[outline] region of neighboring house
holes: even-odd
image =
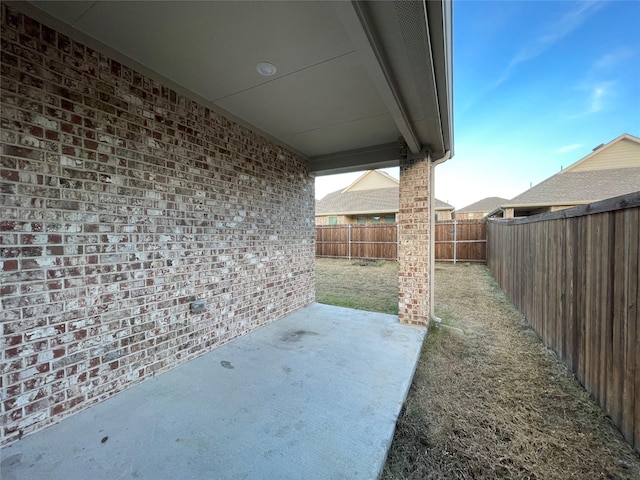
[[[469,205],[459,210],[456,210],[455,215],[456,220],[477,219],[483,218],[500,206],[509,201],[508,199],[497,197],[488,197]]]
[[[316,201],[316,225],[359,224],[372,224],[395,223],[397,214],[399,210],[399,181],[380,170],[369,170],[346,188],[329,194],[320,200]],[[437,199],[434,207],[436,219],[444,220],[452,218],[454,207]]]
[[[492,217],[510,218],[527,216],[560,210],[578,205],[585,204],[633,192],[640,191],[640,139],[628,134],[623,134],[605,145],[597,147],[588,155],[560,172],[503,204],[491,213]]]
[[[452,220],[455,215],[455,207],[447,203],[436,198],[435,200],[435,204],[434,208],[435,212],[435,221],[442,220]]]

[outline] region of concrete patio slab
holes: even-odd
[[[46,429],[25,438],[2,450],[0,477],[4,480],[84,480],[147,479],[151,480],[228,479],[376,479],[380,474],[391,442],[396,420],[412,379],[426,329],[400,324],[395,316],[315,304],[220,347],[187,364],[153,378]]]

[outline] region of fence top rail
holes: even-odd
[[[447,224],[459,224],[457,225],[466,224],[481,224],[486,222],[486,218],[481,218],[479,219],[463,219],[441,220],[436,220],[436,224],[446,225]]]
[[[323,229],[349,228],[390,228],[398,226],[396,223],[384,223],[382,224],[346,224],[324,225],[315,225],[316,228]]]
[[[512,219],[496,218],[488,218],[490,223],[514,225],[577,217],[600,213],[604,213],[627,209],[640,207],[640,191],[587,204],[574,207],[554,212],[550,212],[526,217]]]

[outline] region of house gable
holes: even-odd
[[[385,173],[378,170],[369,170],[362,175],[352,184],[343,190],[343,193],[364,190],[371,190],[385,188],[398,188],[399,183],[396,179]]]
[[[570,173],[590,171],[640,167],[640,139],[627,134],[624,134],[605,145],[595,150],[590,154],[575,163],[561,173]]]

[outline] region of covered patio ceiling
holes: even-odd
[[[252,1],[216,2],[54,1],[10,2],[26,13],[118,60],[141,67],[146,74],[237,120],[307,158],[312,174],[329,174],[398,165],[402,140],[413,155],[423,155],[428,151],[435,160],[452,152],[452,101],[451,2],[447,0],[428,1],[328,2],[274,2]],[[265,62],[276,67],[275,73],[264,77],[256,66]]]

